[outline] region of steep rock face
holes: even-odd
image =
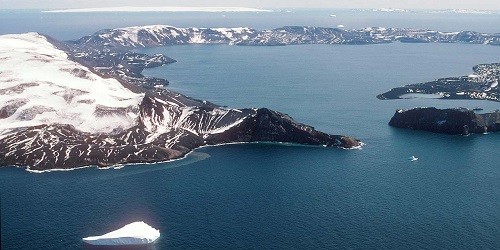
[[[359,141],[351,137],[335,135],[331,135],[316,131],[313,127],[295,122],[291,117],[278,112],[263,108],[255,111],[253,115],[236,126],[229,129],[223,134],[212,134],[207,139],[208,144],[217,144],[223,142],[244,142],[267,141],[277,142],[298,143],[308,145],[321,145],[330,147],[355,148],[361,145]]]
[[[78,131],[74,126],[61,124],[42,125],[20,129],[16,132],[0,139],[0,166],[12,165],[29,166],[30,170],[61,169],[92,165],[104,167],[128,163],[158,162],[182,157],[195,148],[205,145],[211,145],[234,142],[253,142],[260,141],[297,143],[311,145],[322,145],[331,147],[354,148],[362,144],[352,137],[329,135],[315,130],[309,126],[297,123],[287,116],[277,112],[266,109],[243,109],[239,110],[215,108],[210,105],[204,105],[199,107],[176,105],[158,97],[146,96],[140,106],[140,115],[138,125],[118,133],[110,133],[94,134]]]
[[[151,26],[140,26],[103,30],[72,42],[73,45],[82,46],[96,45],[110,47],[149,47],[184,44],[227,44],[261,46],[291,45],[306,44],[346,44],[355,45],[389,43],[394,41],[428,43],[432,42],[441,43],[468,43],[477,44],[500,45],[500,34],[489,34],[470,31],[454,32],[442,32],[430,30],[418,29],[391,28],[373,27],[355,30],[349,30],[338,28],[303,26],[286,26],[274,29],[260,31],[250,28],[180,28],[164,25],[153,25]]]
[[[389,125],[394,127],[429,131],[439,133],[467,135],[473,133],[478,133],[495,132],[500,130],[500,112],[481,114],[476,114],[474,111],[466,109],[447,109],[425,108],[414,108],[416,109],[404,110],[398,110],[390,120]]]

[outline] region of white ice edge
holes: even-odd
[[[86,243],[93,245],[105,246],[120,245],[139,245],[150,244],[157,240],[160,236],[160,231],[150,226],[142,221],[139,221],[128,224],[123,227],[105,234],[98,236],[91,236],[81,239]]]
[[[41,12],[46,13],[74,13],[97,12],[273,12],[273,10],[265,9],[252,8],[242,7],[191,7],[169,6],[147,7],[124,6],[122,7],[115,7],[93,8],[66,9],[46,10]]]
[[[151,165],[155,164],[168,163],[182,160],[186,159],[189,155],[193,153],[197,150],[203,148],[223,146],[229,145],[252,144],[271,144],[283,146],[308,147],[327,147],[324,145],[309,145],[296,143],[282,142],[257,141],[255,142],[235,142],[223,143],[211,145],[204,145],[194,148],[187,153],[181,157],[167,160],[154,162],[134,163],[121,163],[114,165],[106,167],[99,167],[95,165],[82,166],[73,168],[61,169],[36,170],[32,170],[29,166],[11,165],[10,166],[21,168],[25,168],[25,170],[31,173],[38,173],[36,174],[55,172],[69,171],[81,169],[94,167],[100,170],[118,170],[131,165]],[[343,150],[361,150],[366,144],[360,141],[360,145],[355,147],[350,148],[340,147],[335,147]]]

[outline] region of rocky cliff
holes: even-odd
[[[393,117],[390,120],[389,125],[394,127],[428,131],[438,133],[455,134],[468,135],[474,133],[480,133],[495,132],[500,130],[500,112],[487,113],[483,114],[478,114],[471,110],[459,108],[455,109],[420,108],[419,108],[407,110],[397,110]]]

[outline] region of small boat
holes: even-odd
[[[411,162],[418,160],[418,158],[414,156],[412,156],[407,159],[411,161],[413,161]]]
[[[476,107],[472,109],[475,111],[482,111],[483,109],[484,108]]]
[[[134,222],[114,231],[98,236],[92,236],[81,239],[85,242],[83,243],[95,246],[135,246],[148,245],[154,243],[160,236],[160,232],[156,229],[141,221],[139,222]]]

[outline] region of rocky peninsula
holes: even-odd
[[[146,77],[141,73],[144,68],[153,67],[175,62],[176,61],[161,54],[151,56],[132,52],[124,48],[112,48],[104,44],[77,44],[62,42],[38,33],[0,36],[0,115],[0,166],[22,166],[31,171],[64,170],[88,166],[106,167],[131,163],[161,162],[182,157],[200,146],[230,143],[257,142],[277,142],[345,148],[358,148],[363,144],[358,140],[348,136],[327,134],[316,130],[310,126],[296,122],[288,115],[264,108],[229,109],[206,101],[194,99],[164,88],[168,80]]]
[[[465,76],[442,78],[429,82],[406,85],[406,86],[394,88],[384,93],[377,96],[377,98],[382,100],[395,99],[403,99],[423,97],[431,95],[433,98],[452,99],[474,99],[481,100],[500,101],[500,88],[498,84],[500,80],[500,63],[491,63],[489,64],[480,64],[473,67],[473,73]]]

